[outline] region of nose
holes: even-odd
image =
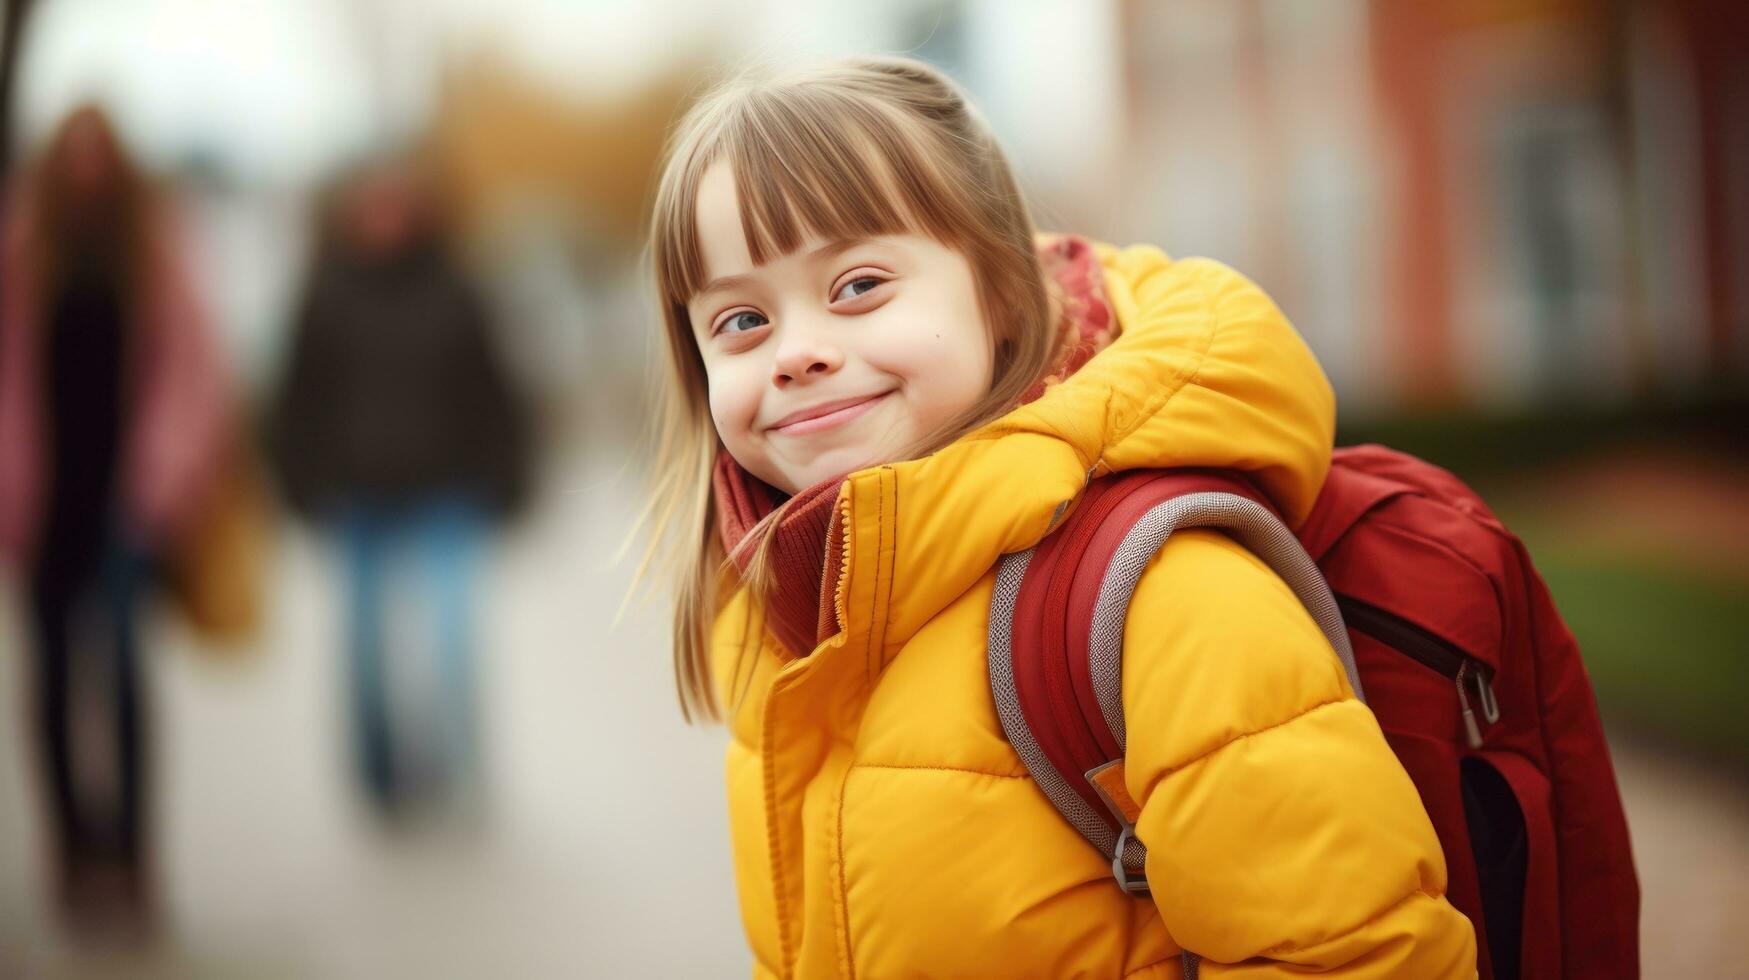
[[[773,363],[773,384],[781,389],[800,383],[804,384],[833,374],[843,366],[844,358],[842,351],[818,332],[804,328],[799,330],[791,329],[778,350]]]

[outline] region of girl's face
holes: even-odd
[[[860,241],[805,240],[794,252],[755,267],[745,243],[732,170],[718,161],[701,178],[697,204],[697,225],[707,285],[688,304],[691,325],[708,374],[710,410],[719,436],[731,455],[750,473],[787,494],[900,456],[906,449],[975,404],[991,388],[992,354],[969,261],[959,252],[920,234],[887,235]]]

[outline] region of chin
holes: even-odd
[[[821,455],[817,462],[801,470],[788,472],[782,475],[795,486],[786,492],[798,493],[826,480],[841,479],[849,474],[881,462],[877,454],[847,452],[843,450],[831,450]]]

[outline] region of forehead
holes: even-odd
[[[726,275],[742,274],[751,271],[755,266],[745,234],[733,170],[725,161],[718,161],[707,168],[700,180],[695,207],[695,217],[700,255],[705,281]]]

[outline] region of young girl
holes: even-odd
[[[1311,618],[1264,563],[1218,532],[1175,533],[1143,576],[1127,622],[1123,669],[1128,791],[1139,803],[1152,897],[1130,895],[1038,789],[1003,736],[987,679],[986,623],[998,558],[1038,543],[1093,477],[1134,468],[1201,466],[1245,471],[1296,522],[1308,513],[1331,460],[1334,396],[1309,351],[1265,295],[1236,273],[1208,260],[1173,260],[1146,245],[1120,250],[1068,238],[1039,240],[999,147],[956,87],[931,68],[905,59],[871,59],[726,84],[693,108],[677,131],[656,198],[651,249],[671,357],[651,511],[659,533],[653,552],[678,579],[674,651],[683,710],[729,722],[727,766],[738,891],[758,977],[1178,977],[1181,949],[1201,954],[1208,975],[1466,978],[1476,972],[1472,927],[1444,898],[1445,862],[1417,794]]]

